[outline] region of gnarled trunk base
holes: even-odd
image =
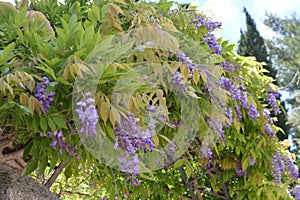
[[[36,181],[36,180],[29,176],[21,177],[21,170],[13,168],[9,166],[4,164],[0,164],[0,200],[59,200],[59,198],[45,187]]]

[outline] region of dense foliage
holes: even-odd
[[[260,34],[256,27],[255,21],[252,18],[248,12],[245,7],[244,9],[246,20],[247,29],[244,31],[241,30],[241,34],[238,47],[238,54],[245,56],[254,56],[259,62],[263,62],[267,63],[263,67],[267,70],[264,74],[273,78],[274,79],[273,83],[277,85],[276,77],[277,73],[275,69],[272,65],[272,63],[268,54],[264,38]],[[283,101],[282,101],[280,106],[284,109],[283,112],[278,108],[271,113],[271,117],[277,117],[278,120],[274,123],[283,130],[276,133],[277,137],[281,140],[288,139],[289,127],[287,124],[287,119],[285,105]],[[273,107],[276,103],[276,99],[280,101],[280,94],[268,94],[266,101],[273,102]]]
[[[22,151],[21,158],[27,163],[23,174],[31,174],[64,199],[126,199],[286,199],[299,198],[298,171],[294,163],[294,156],[288,152],[287,141],[279,142],[273,133],[278,130],[270,116],[270,109],[277,109],[278,102],[262,102],[269,94],[275,95],[278,89],[272,82],[272,78],[265,76],[262,64],[252,59],[234,53],[235,46],[214,36],[213,31],[221,27],[221,23],[213,21],[193,8],[185,9],[171,2],[149,3],[119,0],[111,1],[82,1],[67,0],[63,5],[54,1],[32,1],[28,11],[25,2],[18,4],[17,9],[8,4],[0,4],[0,45],[0,144],[10,141],[6,148],[1,148],[0,163],[7,163],[13,152]]]

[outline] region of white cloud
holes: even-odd
[[[14,0],[0,0],[0,1],[7,2],[11,3],[11,4],[15,5],[15,4]]]
[[[266,38],[270,38],[275,35],[275,34],[262,23],[265,18],[265,14],[266,12],[279,15],[280,17],[291,16],[292,13],[300,10],[300,0],[250,0],[207,0],[203,3],[198,3],[200,6],[200,10],[205,10],[205,12],[210,14],[216,21],[221,21],[223,24],[223,30],[218,32],[217,35],[221,35],[225,39],[230,39],[231,42],[235,43],[239,40],[241,27],[244,31],[246,28],[246,23],[245,16],[243,12],[243,7],[246,7],[248,11],[257,24],[257,27],[261,35]]]

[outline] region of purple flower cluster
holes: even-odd
[[[284,171],[285,170],[285,166],[284,161],[280,152],[278,151],[277,150],[274,156],[273,155],[272,166],[272,174],[274,178],[274,182],[276,183],[280,183],[281,181],[281,175]]]
[[[234,106],[235,112],[237,116],[237,120],[240,121],[242,120],[242,114],[240,106]]]
[[[202,27],[206,27],[209,32],[213,31],[218,28],[220,28],[222,24],[220,23],[222,22],[212,22],[210,19],[200,15],[195,15],[195,17],[191,20],[190,24],[196,24],[194,25],[198,28]]]
[[[271,106],[271,110],[274,111],[275,115],[277,115],[281,113],[281,111],[277,103],[277,98],[280,98],[280,94],[277,92],[271,92],[267,94],[266,97],[267,100],[269,105]]]
[[[297,185],[292,189],[291,193],[292,195],[295,199],[296,200],[300,200],[300,186],[298,185]]]
[[[202,146],[200,150],[200,157],[207,158],[207,159],[211,159],[213,155],[212,150],[206,145],[207,146]]]
[[[210,49],[213,49],[213,53],[217,54],[221,54],[221,47],[218,43],[216,38],[215,37],[211,32],[215,30],[216,29],[221,27],[221,23],[219,22],[212,22],[209,18],[205,18],[205,17],[200,15],[196,15],[191,21],[190,23],[193,24],[195,24],[196,28],[204,27],[207,29],[208,33],[204,35],[203,39],[208,45]]]
[[[240,99],[240,103],[243,108],[248,108],[248,100],[247,96],[246,89],[242,87]]]
[[[250,166],[254,166],[256,162],[254,158],[251,153],[247,154],[249,155],[250,162]]]
[[[201,158],[209,159],[208,160],[208,164],[207,162],[206,167],[210,167],[212,165],[213,161],[213,153],[211,149],[208,145],[208,143],[206,143],[202,145],[200,149],[199,156]]]
[[[55,92],[53,91],[48,94],[47,94],[46,90],[50,82],[49,78],[45,77],[43,77],[44,82],[40,82],[36,84],[36,92],[34,96],[37,98],[43,107],[46,113],[47,111],[48,113],[48,108],[50,108],[50,103],[54,101],[54,98]]]
[[[213,53],[217,54],[221,54],[221,51],[222,49],[217,40],[215,36],[214,35],[214,34],[209,33],[204,35],[203,39],[207,44],[210,49],[213,49]]]
[[[244,108],[248,108],[248,101],[246,89],[244,86],[240,85],[235,86],[232,81],[231,81],[227,78],[223,76],[222,76],[219,81],[219,85],[223,88],[229,91],[230,91],[232,99],[236,101],[239,101],[242,107]]]
[[[233,71],[239,69],[239,67],[234,65],[234,64],[231,63],[227,61],[223,62],[225,63],[221,63],[221,65],[225,71]]]
[[[172,82],[179,91],[184,91],[186,88],[186,86],[183,82],[183,78],[180,72],[176,71],[174,75],[172,77]]]
[[[135,153],[138,149],[140,149],[146,151],[149,149],[152,150],[154,149],[154,145],[151,138],[152,138],[152,134],[154,133],[155,129],[153,130],[153,124],[149,124],[152,126],[146,128],[146,130],[142,130],[142,127],[137,123],[141,120],[139,118],[135,118],[134,114],[130,113],[127,118],[128,119],[122,118],[122,119],[120,123],[114,128],[115,138],[115,148],[116,150],[120,149],[124,149],[131,154]]]
[[[166,39],[164,34],[164,30],[163,32],[161,25],[159,23],[155,22],[155,24],[158,29],[158,31],[163,41],[164,40]]]
[[[255,104],[251,104],[249,108],[248,114],[251,118],[255,120],[256,119],[259,117],[259,114],[255,106],[253,105]]]
[[[179,62],[185,63],[185,67],[186,65],[189,69],[190,76],[191,75],[192,75],[195,69],[199,69],[200,67],[197,65],[192,64],[192,60],[183,52],[178,52],[176,55],[177,59],[178,57]]]
[[[265,133],[270,137],[268,138],[273,138],[275,134],[273,129],[270,124],[265,124],[264,129]]]
[[[60,154],[62,154],[62,151],[65,150],[68,152],[73,153],[75,152],[75,149],[71,147],[70,147],[69,143],[65,142],[63,139],[63,133],[60,131],[57,130],[53,132],[48,132],[48,137],[50,137],[52,138],[51,147],[53,148],[58,147],[59,149]],[[43,137],[46,135],[43,135],[45,134],[41,135]]]
[[[248,109],[248,115],[253,119],[257,119],[259,116],[259,114],[254,104],[251,104],[249,108],[248,103],[248,101],[247,92],[245,87],[241,85],[235,85],[227,78],[223,76],[222,76],[219,81],[219,85],[223,88],[229,91],[231,95],[231,98],[236,101],[240,104],[242,108]],[[234,106],[236,114],[237,114],[238,121],[241,121],[242,119],[242,115],[240,106],[236,105],[238,106]]]
[[[135,118],[134,114],[131,112],[127,117],[127,119],[123,117],[120,123],[114,128],[115,138],[115,143],[114,147],[116,150],[123,149],[125,150],[123,157],[120,157],[119,160],[121,164],[121,171],[129,175],[125,181],[130,181],[132,185],[139,186],[139,181],[135,177],[139,172],[140,166],[139,168],[139,163],[138,154],[134,154],[139,150],[147,151],[154,149],[154,145],[152,141],[152,136],[155,132],[155,121],[151,119],[144,131],[141,126],[137,123],[141,120],[139,118]],[[151,106],[148,106],[147,109],[149,112],[153,112],[157,109]]]
[[[271,118],[269,109],[264,109],[263,112],[263,116],[267,118],[267,121],[271,124],[273,124],[272,118]]]
[[[79,117],[79,119],[81,123],[81,127],[79,131],[81,133],[85,133],[87,138],[90,135],[95,135],[96,133],[96,125],[98,121],[99,116],[97,110],[93,104],[96,101],[91,97],[91,93],[89,92],[85,94],[85,96],[86,100],[77,102],[76,105],[80,107],[76,110],[76,111]]]
[[[241,106],[244,108],[248,108],[248,100],[246,91],[245,87],[241,86],[234,86],[228,91],[230,91],[232,99],[240,102]]]
[[[236,175],[240,177],[241,177],[247,174],[247,172],[242,169],[242,164],[240,159],[238,159],[236,165],[237,163],[236,168],[235,172],[236,170]]]
[[[289,171],[292,178],[296,181],[297,181],[299,176],[297,167],[296,166],[293,161],[290,157],[290,156],[287,155],[286,158],[286,165]]]
[[[233,83],[227,78],[223,76],[220,78],[220,83],[219,83],[221,87],[229,91],[233,86]]]
[[[232,110],[229,106],[227,109],[226,107],[225,113],[228,119],[229,119],[229,124],[227,121],[225,124],[226,127],[232,126],[231,125],[233,121],[233,117],[232,119],[233,114]]]
[[[199,66],[197,65],[192,64],[192,60],[183,52],[179,52],[175,54],[178,59],[180,63],[181,62],[185,64],[185,66],[189,68],[189,74],[192,75],[195,69],[199,69]],[[180,91],[184,91],[186,89],[186,85],[183,82],[183,78],[181,74],[177,71],[176,71],[174,75],[172,77],[172,82]]]
[[[136,179],[136,175],[140,174],[139,173],[139,169],[140,169],[139,163],[138,154],[133,155],[126,153],[125,152],[124,157],[119,157],[118,160],[119,160],[121,164],[121,168],[122,172],[123,172],[129,175],[126,179],[126,182],[130,181],[131,185],[132,186],[136,186],[140,185],[140,182]]]
[[[214,132],[220,134],[220,135],[225,143],[226,143],[226,139],[224,129],[223,131],[223,126],[219,119],[217,118],[208,118],[208,123],[209,127],[211,127]]]
[[[176,151],[176,144],[175,146],[174,142],[170,143],[167,145],[167,152],[170,157],[173,157]]]

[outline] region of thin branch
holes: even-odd
[[[223,183],[222,185],[222,189],[225,196],[226,200],[230,200],[231,199],[229,193],[228,194],[228,189],[226,183]]]
[[[216,197],[220,199],[224,199],[227,200],[226,197],[219,195],[215,193],[203,190],[197,189],[199,188],[191,188],[198,191],[202,193],[208,194]]]
[[[185,172],[182,167],[179,167],[178,169],[183,179],[185,185],[188,189],[191,196],[192,200],[197,200],[197,199],[196,197],[193,189],[189,183],[187,178]]]
[[[286,85],[280,88],[279,89],[279,90],[283,90],[287,88],[294,82],[295,82],[296,79],[300,71],[297,71],[295,75],[293,77],[291,81]]]
[[[77,194],[83,196],[92,196],[89,194],[79,192],[66,190],[62,190],[62,193],[75,194]]]
[[[222,189],[225,196],[225,198],[226,200],[230,200],[231,198],[230,197],[226,183],[223,183],[222,185]],[[215,166],[217,171],[219,172],[219,166],[215,165],[217,166]]]
[[[69,157],[65,164],[64,165],[62,161],[57,168],[51,176],[44,185],[45,187],[49,189],[55,181],[64,168],[69,164],[70,159]]]
[[[190,184],[190,185],[194,182],[200,179],[206,174],[213,170],[215,168],[210,168],[210,169],[206,171],[202,174],[200,174],[202,175],[197,177],[188,183]]]

